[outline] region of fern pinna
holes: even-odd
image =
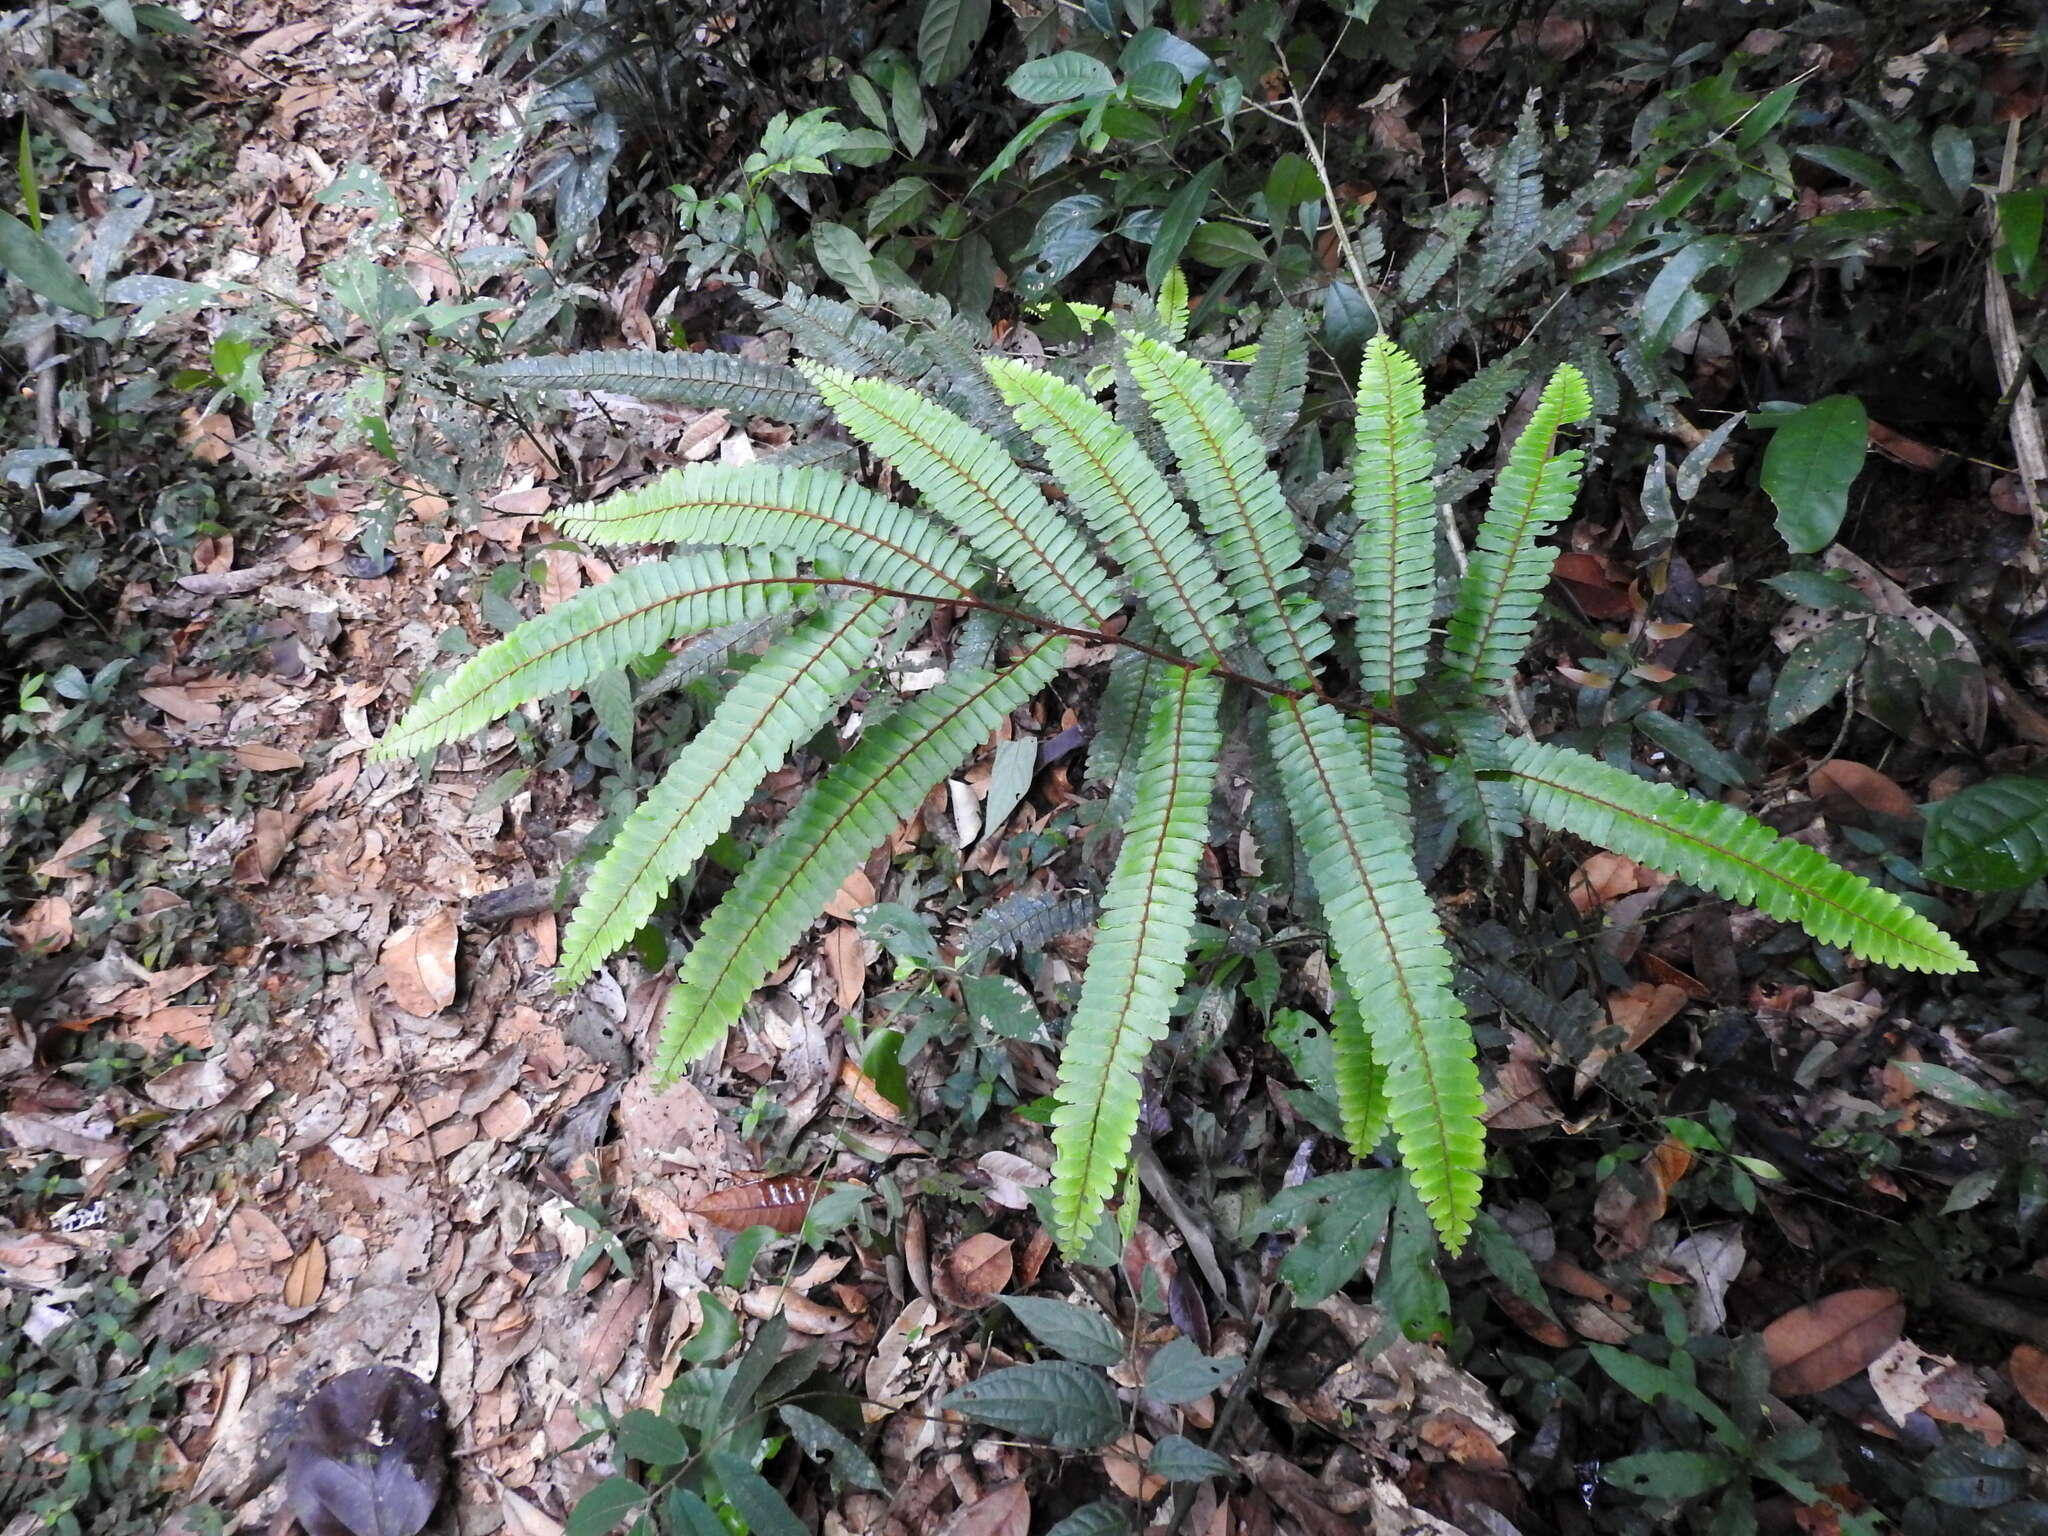
[[[1335,624],[1267,449],[1301,395],[1305,342],[1293,317],[1273,328],[1242,394],[1169,339],[1186,311],[1173,305],[1134,326],[1090,381],[1121,380],[1114,411],[1088,383],[1012,359],[985,359],[982,378],[945,382],[946,398],[999,413],[977,424],[935,399],[929,378],[808,363],[778,373],[714,360],[598,365],[599,388],[637,379],[676,399],[828,411],[923,498],[918,508],[803,464],[685,468],[559,519],[567,534],[599,543],[680,546],[523,624],[424,695],[379,744],[382,756],[423,752],[549,693],[586,685],[691,633],[800,613],[741,675],[598,859],[567,930],[560,979],[573,984],[627,942],[781,762],[875,678],[878,645],[926,605],[960,605],[999,620],[1007,662],[955,670],[939,687],[869,711],[858,741],[803,797],[710,915],[679,968],[653,1070],[665,1081],[714,1049],[852,869],[1054,675],[1071,637],[1119,647],[1088,769],[1113,780],[1124,840],[1101,900],[1090,964],[1067,1026],[1056,1095],[1052,1203],[1062,1242],[1088,1238],[1130,1166],[1146,1058],[1168,1031],[1197,917],[1216,772],[1227,722],[1272,766],[1328,941],[1336,1095],[1345,1136],[1362,1156],[1390,1130],[1409,1177],[1447,1246],[1460,1247],[1479,1209],[1482,1083],[1444,935],[1413,855],[1411,774],[1433,769],[1468,841],[1495,857],[1526,816],[1790,921],[1880,963],[1935,972],[1970,968],[1954,941],[1897,898],[1738,811],[1566,749],[1504,735],[1493,701],[1511,684],[1554,557],[1543,536],[1572,509],[1582,460],[1559,439],[1592,412],[1584,379],[1561,366],[1509,451],[1438,636],[1437,448],[1416,362],[1383,336],[1368,343],[1361,372],[1347,548],[1356,622]],[[1036,450],[1062,504],[1012,449]]]

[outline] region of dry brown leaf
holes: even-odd
[[[1583,914],[1600,909],[1622,896],[1644,888],[1644,871],[1636,862],[1620,854],[1603,851],[1588,857],[1574,873],[1568,885],[1568,892],[1576,910]]]
[[[875,905],[879,898],[874,884],[862,870],[857,869],[848,876],[825,909],[826,915],[848,922],[853,922],[856,912]]]
[[[846,1331],[854,1326],[855,1319],[852,1313],[810,1300],[797,1286],[765,1286],[741,1296],[741,1308],[751,1316],[764,1320],[779,1315],[784,1316],[793,1332],[816,1337],[828,1336]]]
[[[945,1261],[942,1272],[946,1283],[942,1288],[948,1300],[959,1306],[977,1308],[984,1306],[1007,1287],[1014,1273],[1014,1245],[993,1233],[983,1232],[969,1237],[955,1248]]]
[[[541,586],[540,597],[543,610],[551,609],[575,595],[582,587],[582,573],[573,550],[555,548],[547,550],[542,557],[545,571]]]
[[[1839,1292],[1780,1316],[1763,1331],[1766,1355],[1772,1367],[1771,1390],[1782,1397],[1822,1392],[1858,1374],[1899,1340],[1907,1310],[1897,1292],[1886,1288],[1859,1288]]]
[[[900,1122],[903,1116],[902,1109],[881,1092],[870,1076],[862,1071],[858,1063],[850,1057],[842,1058],[839,1070],[840,1085],[863,1111],[877,1119],[891,1124]]]
[[[1918,818],[1918,806],[1899,784],[1881,771],[1849,760],[1837,758],[1823,763],[1813,769],[1808,778],[1809,792],[1827,808],[1830,801],[1846,801],[1868,812],[1905,818]]]
[[[262,743],[244,743],[233,749],[237,766],[252,772],[275,772],[296,770],[304,766],[304,759],[298,752]]]
[[[863,941],[858,929],[851,925],[841,923],[829,928],[824,939],[824,954],[834,982],[834,1001],[842,1012],[849,1012],[859,1003],[864,991],[866,970],[863,951]]]
[[[1600,1235],[1595,1242],[1604,1258],[1616,1260],[1638,1252],[1647,1242],[1653,1225],[1663,1217],[1668,1206],[1669,1192],[1691,1167],[1694,1157],[1688,1145],[1669,1135],[1643,1159],[1640,1171],[1632,1175],[1618,1172],[1604,1181],[1595,1195],[1594,1218]]]
[[[2044,1419],[2048,1419],[2048,1352],[2029,1344],[2021,1344],[2014,1349],[2007,1362],[2007,1373],[2019,1395]]]
[[[121,1032],[124,1038],[152,1049],[160,1042],[167,1039],[192,1049],[210,1049],[213,1043],[213,1009],[208,1006],[180,1005],[156,1009],[129,1022]]]
[[[1506,1131],[1537,1128],[1558,1122],[1563,1117],[1549,1090],[1545,1074],[1546,1063],[1540,1046],[1525,1031],[1509,1030],[1509,1058],[1501,1065],[1484,1097],[1484,1122],[1490,1129]]]
[[[257,811],[252,839],[234,858],[232,872],[235,883],[250,886],[266,885],[291,848],[292,840],[301,822],[299,815],[265,807]]]
[[[1453,1460],[1462,1464],[1489,1470],[1505,1470],[1509,1464],[1499,1445],[1478,1425],[1462,1414],[1446,1410],[1434,1413],[1418,1421],[1412,1428],[1422,1443],[1444,1452]]]
[[[159,1074],[144,1084],[144,1093],[153,1102],[164,1108],[180,1111],[211,1108],[225,1100],[235,1087],[218,1056],[203,1060],[182,1063]]]
[[[73,908],[62,896],[44,896],[31,904],[18,920],[8,927],[16,942],[21,948],[45,954],[53,953],[69,946],[74,939]]]
[[[1938,470],[1946,464],[1948,456],[1945,452],[1896,431],[1872,419],[1866,426],[1869,444],[1887,457],[1909,468],[1930,472]]]
[[[754,1226],[766,1226],[782,1234],[796,1234],[823,1186],[820,1180],[798,1176],[785,1176],[711,1192],[687,1209],[727,1231],[738,1232]]]
[[[1029,1536],[1031,1510],[1029,1496],[1022,1480],[1016,1480],[1003,1484],[956,1511],[941,1529],[940,1536]]]
[[[423,922],[403,928],[387,940],[379,956],[385,981],[393,1002],[404,1011],[422,1018],[437,1015],[453,1003],[456,992],[457,919],[453,910],[445,907]]]
[[[181,438],[194,458],[209,464],[217,463],[230,453],[236,430],[230,418],[224,414],[214,413],[202,416],[189,409],[181,415]]]
[[[101,817],[95,812],[70,833],[51,857],[35,869],[34,874],[45,880],[62,879],[83,872],[72,863],[76,856],[106,840]]]
[[[62,1277],[65,1269],[78,1251],[73,1245],[52,1234],[0,1228],[0,1280],[37,1289],[45,1289],[56,1285]]]
[[[1681,1011],[1688,997],[1686,990],[1674,984],[1645,982],[1610,993],[1605,1007],[1614,1025],[1625,1031],[1625,1038],[1618,1045],[1594,1047],[1579,1064],[1575,1076],[1574,1093],[1582,1097],[1595,1083],[1605,1065],[1617,1054],[1636,1052]]]
[[[314,1237],[297,1256],[286,1273],[282,1298],[286,1306],[296,1308],[310,1306],[319,1300],[324,1290],[327,1273],[327,1260],[323,1242]]]

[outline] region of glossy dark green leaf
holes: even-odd
[[[1922,853],[1923,873],[1940,883],[1969,890],[1988,891],[2021,889],[2048,873],[2048,780],[2002,775],[1962,790],[1928,808]]]
[[[1374,1301],[1386,1307],[1408,1338],[1421,1341],[1450,1333],[1449,1291],[1435,1263],[1438,1246],[1435,1230],[1411,1184],[1402,1180],[1373,1290]]]
[[[1102,1371],[1068,1361],[1049,1361],[1004,1368],[942,1397],[938,1407],[995,1427],[1040,1438],[1058,1447],[1081,1450],[1107,1444],[1123,1431],[1123,1416],[1116,1397]]]
[[[1119,1505],[1112,1500],[1101,1499],[1082,1506],[1050,1529],[1045,1536],[1126,1536],[1131,1527]]]
[[[1198,225],[1187,242],[1186,253],[1189,260],[1208,267],[1219,269],[1264,262],[1267,254],[1263,243],[1249,230],[1239,225],[1217,221],[1210,221]]]
[[[1952,1105],[1999,1118],[2014,1118],[2020,1113],[2020,1107],[2012,1097],[2001,1090],[1979,1083],[1959,1072],[1936,1063],[1899,1059],[1888,1064],[1922,1092]]]
[[[986,33],[991,13],[991,0],[926,0],[919,27],[917,47],[921,76],[926,85],[943,85],[959,75]]]
[[[1177,1405],[1192,1402],[1227,1385],[1243,1369],[1242,1357],[1207,1357],[1187,1338],[1181,1336],[1158,1349],[1146,1366],[1143,1389],[1145,1396],[1159,1403]]]
[[[1300,154],[1289,152],[1277,158],[1268,174],[1264,190],[1268,206],[1276,217],[1301,203],[1318,199],[1323,195],[1321,184],[1310,162]]]
[[[730,1309],[711,1291],[700,1292],[698,1299],[702,1314],[702,1327],[678,1351],[682,1359],[691,1364],[705,1364],[716,1360],[727,1352],[739,1339],[740,1331],[738,1323]]]
[[[1115,78],[1108,65],[1090,55],[1076,51],[1064,51],[1026,62],[1010,75],[1007,84],[1012,93],[1029,103],[1045,105],[1108,92],[1115,88]]]
[[[1601,1475],[1611,1485],[1646,1498],[1675,1501],[1696,1497],[1725,1485],[1740,1469],[1732,1458],[1710,1453],[1683,1451],[1659,1451],[1640,1454],[1609,1462],[1602,1468]]]
[[[863,1449],[835,1425],[817,1414],[791,1404],[783,1404],[776,1411],[808,1456],[822,1465],[829,1459],[835,1480],[879,1492],[886,1487],[879,1471]]]
[[[33,291],[61,307],[95,318],[105,313],[101,301],[44,236],[10,213],[0,211],[0,265]]]
[[[1930,1497],[1953,1507],[1985,1511],[2021,1498],[2027,1490],[2026,1450],[2011,1440],[1995,1448],[1981,1441],[1951,1441],[1937,1448],[1920,1464],[1921,1486]]]
[[[1019,1296],[1003,1298],[1003,1304],[1041,1345],[1082,1364],[1105,1367],[1119,1364],[1125,1353],[1124,1339],[1114,1325],[1100,1313],[1071,1303],[1048,1298]]]
[[[728,1502],[745,1522],[751,1536],[811,1536],[804,1524],[798,1520],[780,1494],[740,1455],[728,1450],[713,1450],[707,1458]]]
[[[598,1483],[579,1499],[570,1514],[564,1530],[564,1536],[605,1536],[616,1529],[620,1522],[643,1507],[648,1499],[647,1490],[631,1479],[621,1476],[613,1476]]]
[[[1864,406],[1855,396],[1837,395],[1824,398],[1800,410],[1766,419],[1775,427],[1761,466],[1761,483],[1777,510],[1777,528],[1794,553],[1817,553],[1833,541],[1846,514],[1849,490],[1863,463],[1868,437],[1868,419]]]
[[[692,1451],[689,1442],[678,1427],[655,1413],[636,1408],[620,1420],[616,1433],[617,1450],[632,1460],[659,1466],[672,1466],[687,1461]]]
[[[1333,1294],[1360,1272],[1369,1251],[1384,1230],[1403,1179],[1397,1170],[1371,1169],[1327,1175],[1282,1192],[1260,1213],[1256,1229],[1265,1233],[1307,1228],[1281,1263],[1281,1273],[1300,1304],[1311,1305]]]
[[[1840,621],[1805,639],[1787,656],[1775,684],[1768,707],[1768,722],[1772,730],[1783,730],[1806,719],[1828,704],[1841,690],[1862,659],[1866,645],[1865,625],[1854,621]]]
[[[1184,184],[1167,204],[1147,259],[1146,278],[1149,287],[1155,294],[1189,243],[1223,168],[1224,161],[1213,159]]]
[[[699,1495],[689,1489],[675,1488],[670,1491],[663,1504],[668,1524],[668,1536],[731,1536],[730,1531]]]

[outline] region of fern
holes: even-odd
[[[571,505],[558,516],[561,527],[574,536],[610,544],[658,543],[772,547],[811,557],[834,556],[844,567],[837,573],[939,598],[972,596],[973,557],[965,546],[927,518],[825,470],[768,466],[698,466],[672,471],[603,503]]]
[[[1002,397],[1045,452],[1051,468],[1082,515],[1129,574],[1160,628],[1185,654],[1222,660],[1238,640],[1228,598],[1185,512],[1154,465],[1101,407],[1070,383],[1017,362],[992,360],[985,364]]]
[[[1302,540],[1261,443],[1232,400],[1200,362],[1157,341],[1137,336],[1130,341],[1127,363],[1157,417],[1178,462],[1185,484],[1215,545],[1215,553],[1257,646],[1281,679],[1303,682],[1315,676],[1317,659],[1329,649],[1332,638],[1315,601],[1292,590],[1306,581]]]
[[[1102,905],[1086,978],[1064,1042],[1053,1118],[1055,1155],[1052,1176],[1054,1227],[1062,1243],[1077,1243],[1090,1235],[1126,1164],[1138,1117],[1143,1063],[1166,1029],[1168,1015],[1179,991],[1195,916],[1196,874],[1207,839],[1208,810],[1221,740],[1215,724],[1220,688],[1212,677],[1177,669],[1163,681],[1150,720],[1123,847]]]
[[[1370,694],[1398,694],[1410,691],[1426,670],[1430,614],[1434,596],[1436,525],[1433,487],[1434,450],[1423,430],[1424,405],[1421,375],[1414,361],[1381,334],[1367,342],[1359,386],[1353,506],[1359,522],[1351,545],[1358,634],[1371,640],[1360,645],[1361,684]]]
[[[1450,984],[1450,958],[1429,900],[1416,875],[1405,823],[1380,795],[1341,716],[1324,703],[1277,699],[1268,715],[1275,757],[1290,809],[1301,834],[1338,963],[1361,989],[1358,998],[1373,1058],[1384,1070],[1388,1113],[1408,1175],[1448,1248],[1459,1249],[1478,1207],[1483,1150],[1482,1097],[1472,1038]]]
[[[1758,820],[1730,806],[1695,798],[1674,787],[1656,784],[1582,754],[1523,739],[1507,753],[1507,772],[1531,817],[1778,918],[1797,923],[1817,939],[1852,950],[1876,962],[1918,971],[1953,973],[1976,969],[1959,945],[1896,896],[1873,885],[1806,846],[1780,837]]]
[[[890,600],[873,597],[836,604],[775,645],[722,701],[707,725],[671,763],[658,785],[628,818],[591,874],[568,930],[558,982],[565,987],[586,976],[604,957],[621,948],[644,923],[661,896],[741,810],[754,789],[792,749],[823,726],[892,616]]]
[[[858,745],[803,798],[772,842],[749,862],[735,886],[714,912],[684,962],[670,1000],[653,1070],[658,1081],[669,1080],[718,1044],[757,989],[860,861],[914,810],[946,773],[993,732],[1004,716],[1027,701],[1052,678],[1064,641],[1047,637],[1003,673],[962,673],[910,701],[866,731]]]
[[[603,391],[651,401],[760,415],[808,426],[826,415],[825,405],[807,381],[793,368],[747,361],[721,353],[608,350],[512,359],[475,368],[472,377],[508,388],[547,391]]]
[[[1058,517],[1001,446],[969,424],[908,388],[807,364],[807,373],[847,428],[893,462],[906,479],[926,495],[982,553],[999,564],[1048,617],[1067,625],[1092,626],[1105,622],[1119,607],[1110,583],[1075,527]]]
[[[806,597],[817,583],[799,574],[791,558],[778,553],[709,551],[631,567],[603,585],[580,592],[481,651],[418,702],[374,748],[376,758],[389,758],[421,751],[469,734],[526,702],[583,685],[596,675],[647,656],[673,637],[786,609]]]
[[[1283,306],[1263,330],[1257,354],[1237,395],[1238,404],[1261,438],[1271,448],[1280,444],[1300,413],[1306,387],[1308,349],[1306,328],[1296,310]]]
[[[1569,365],[1559,368],[1542,393],[1536,411],[1511,450],[1483,519],[1449,624],[1445,650],[1446,671],[1464,680],[1469,696],[1485,699],[1507,685],[1533,630],[1535,613],[1555,555],[1536,540],[1571,510],[1582,456],[1575,450],[1556,451],[1555,438],[1564,425],[1584,419],[1592,407],[1583,376]]]
[[[1457,465],[1535,362],[1517,352],[1427,410],[1416,362],[1382,337],[1368,345],[1360,382],[1356,461],[1328,472],[1319,439],[1305,436],[1290,508],[1266,451],[1300,401],[1302,330],[1290,314],[1271,327],[1237,398],[1176,343],[1185,290],[1169,282],[1158,304],[1128,292],[1120,346],[1074,370],[1117,385],[1113,411],[1075,384],[1015,361],[978,362],[943,305],[912,306],[934,329],[918,342],[833,301],[793,295],[770,311],[825,360],[765,375],[728,359],[544,359],[524,376],[569,387],[659,373],[672,389],[774,391],[797,381],[925,498],[913,508],[814,465],[815,444],[759,465],[687,467],[558,519],[581,539],[681,547],[531,619],[426,692],[377,745],[381,757],[424,751],[550,693],[584,687],[605,727],[631,750],[624,672],[683,638],[640,701],[714,668],[738,645],[763,646],[612,838],[570,922],[560,980],[570,985],[623,945],[789,753],[827,724],[880,652],[908,641],[938,603],[967,616],[949,630],[952,674],[930,691],[868,707],[861,739],[808,790],[705,920],[676,980],[652,1069],[664,1081],[711,1051],[854,867],[1054,674],[1070,638],[1117,648],[1096,711],[1086,777],[1112,786],[1096,827],[1125,826],[1058,1076],[1053,1223],[1069,1244],[1087,1236],[1129,1175],[1145,1059],[1165,1032],[1183,979],[1225,721],[1252,723],[1250,822],[1280,903],[1321,914],[1331,956],[1333,1082],[1345,1137],[1364,1156],[1390,1127],[1417,1194],[1448,1246],[1460,1246],[1477,1210],[1484,1155],[1475,1049],[1416,857],[1441,862],[1453,831],[1497,861],[1526,813],[1889,963],[1931,970],[1968,969],[1962,950],[1904,903],[1742,814],[1566,751],[1506,738],[1494,707],[1529,636],[1550,556],[1538,540],[1570,510],[1581,457],[1554,439],[1590,409],[1588,376],[1560,367],[1506,459],[1432,668],[1438,501],[1478,474]],[[1001,902],[968,935],[971,953],[1084,923],[1088,900],[1023,894]],[[1504,151],[1495,193],[1511,228],[1488,238],[1480,263],[1513,278],[1533,168],[1528,144]],[[1334,639],[1309,581],[1356,596],[1355,675],[1324,676]],[[1327,699],[1358,695],[1401,701],[1399,723]],[[1441,277],[1477,221],[1443,223]],[[1042,489],[1012,455],[1036,443],[1051,473]],[[1596,388],[1614,377],[1597,345],[1580,347]],[[1309,538],[1339,569],[1310,572]],[[1106,558],[1137,598],[1127,614]]]

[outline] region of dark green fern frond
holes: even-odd
[[[769,466],[694,466],[675,470],[599,503],[573,505],[558,515],[559,526],[575,537],[611,544],[657,543],[777,548],[811,560],[833,560],[837,573],[941,600],[972,595],[975,565],[971,551],[928,517],[826,470]]]
[[[1291,305],[1279,306],[1260,334],[1258,351],[1237,394],[1238,405],[1269,448],[1278,448],[1299,415],[1306,389],[1308,345],[1306,329],[1299,311]]]
[[[1155,701],[1154,691],[1169,663],[1142,651],[1124,648],[1111,659],[1110,672],[1095,712],[1095,727],[1086,758],[1084,773],[1085,782],[1111,784],[1110,818],[1113,824],[1122,822],[1129,809],[1131,780],[1140,754],[1145,728]]]
[[[377,759],[404,756],[464,736],[528,701],[581,686],[600,673],[646,657],[671,638],[787,609],[811,595],[817,579],[800,574],[788,555],[756,551],[706,551],[630,567],[605,584],[585,590],[522,625],[476,655],[414,705],[372,750]]]
[[[765,320],[786,330],[800,355],[858,375],[890,378],[907,385],[916,385],[929,373],[930,363],[911,343],[907,332],[899,333],[879,324],[853,305],[793,287],[778,298],[756,288],[743,289],[743,296],[762,313]]]
[[[997,563],[1049,618],[1074,627],[1099,627],[1120,609],[1113,587],[1077,529],[1058,514],[997,441],[915,391],[880,380],[856,378],[837,370],[806,364],[806,373],[845,427],[879,453],[985,556]]]
[[[1760,821],[1730,806],[1693,797],[1672,786],[1656,784],[1583,754],[1524,739],[1507,749],[1507,771],[1531,818],[1563,830],[1800,927],[1823,942],[1847,948],[1875,962],[1918,971],[1950,974],[1977,969],[1953,939],[1900,900],[1800,843],[1781,838]]]
[[[1208,810],[1221,743],[1215,719],[1221,690],[1214,677],[1174,668],[1163,678],[1150,720],[1122,848],[1103,901],[1083,987],[1063,1045],[1053,1118],[1055,1155],[1052,1186],[1055,1234],[1064,1246],[1082,1242],[1093,1230],[1129,1159],[1139,1111],[1142,1065],[1162,1036],[1183,978],[1196,911],[1197,872],[1207,840]]]
[[[1188,493],[1214,543],[1214,552],[1258,649],[1283,680],[1302,683],[1315,677],[1317,661],[1333,641],[1318,604],[1298,590],[1306,581],[1302,541],[1278,481],[1267,464],[1264,445],[1224,389],[1201,362],[1158,341],[1137,335],[1129,340],[1128,365],[1174,451]]]
[[[990,358],[984,365],[1004,400],[1033,439],[1039,443],[1060,486],[1126,571],[1158,624],[1186,656],[1223,660],[1238,638],[1229,601],[1202,542],[1159,471],[1108,413],[1073,384],[1020,362]]]
[[[794,368],[750,362],[722,353],[618,349],[510,359],[471,370],[475,378],[509,388],[543,391],[602,391],[658,402],[761,415],[803,426],[824,419],[826,408],[816,392]]]
[[[627,819],[592,872],[571,920],[563,948],[558,985],[567,988],[624,945],[645,922],[660,898],[745,806],[757,786],[783,763],[788,753],[826,724],[894,614],[894,599],[869,597],[838,602],[777,642],[723,698],[709,721],[673,760],[657,785]]]
[[[1359,521],[1351,545],[1362,687],[1370,694],[1400,694],[1411,690],[1425,671],[1435,582],[1436,519],[1433,489],[1434,449],[1425,432],[1423,382],[1417,363],[1382,334],[1368,340],[1361,369],[1353,476],[1353,508]]]
[[[992,734],[1007,713],[1025,703],[1051,679],[1067,642],[1051,637],[1039,640],[1019,661],[1001,673],[962,672],[906,703],[866,730],[858,744],[804,796],[771,842],[752,858],[729,894],[712,913],[679,972],[653,1068],[656,1081],[666,1083],[719,1044],[750,998],[820,912],[859,861],[917,809],[927,793]]]
[[[1268,718],[1273,751],[1328,926],[1335,959],[1355,991],[1374,1059],[1384,1071],[1388,1112],[1408,1175],[1449,1250],[1460,1248],[1478,1207],[1484,1158],[1481,1089],[1471,1034],[1450,983],[1451,963],[1429,899],[1417,877],[1407,822],[1386,805],[1342,716],[1322,702],[1275,699]]]
[[[1541,597],[1556,553],[1537,540],[1570,512],[1577,490],[1581,456],[1577,450],[1557,451],[1556,436],[1565,425],[1584,419],[1592,407],[1584,378],[1576,368],[1564,364],[1550,379],[1528,424],[1510,452],[1477,535],[1446,634],[1445,670],[1463,681],[1468,697],[1488,699],[1506,687],[1528,644]]]

